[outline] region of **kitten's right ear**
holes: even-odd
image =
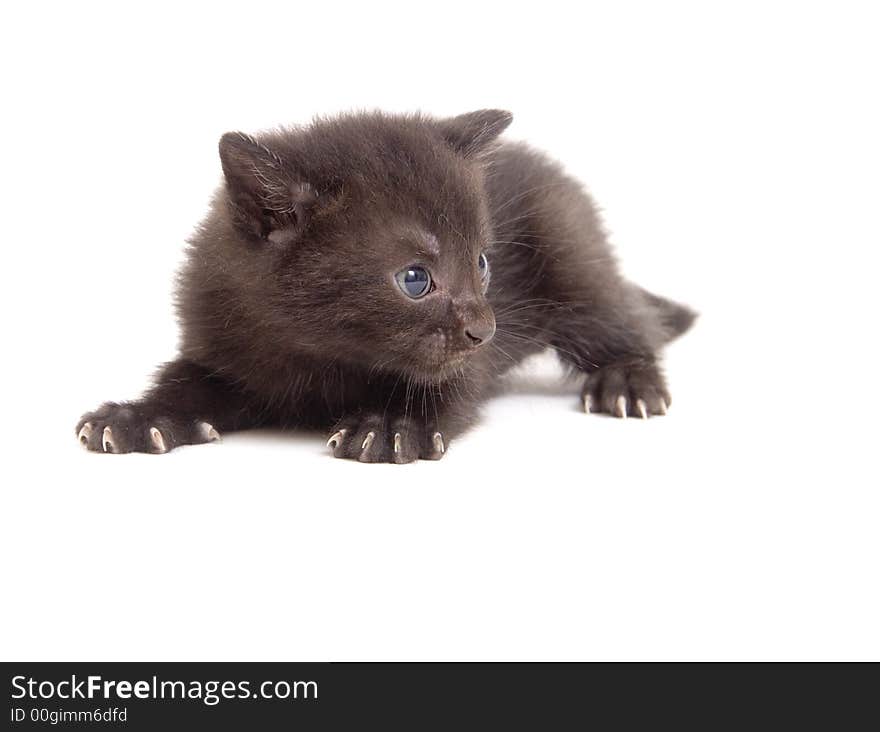
[[[277,243],[288,242],[296,238],[305,226],[308,209],[316,197],[308,183],[297,179],[281,156],[254,138],[241,132],[230,132],[223,135],[219,144],[219,152],[228,192],[231,212],[236,225],[245,234]]]
[[[466,157],[472,157],[477,155],[481,152],[492,142],[511,124],[513,117],[509,111],[494,109],[484,109],[444,119],[439,122],[441,134],[448,144]]]

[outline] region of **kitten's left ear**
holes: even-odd
[[[228,193],[231,212],[236,226],[246,235],[278,243],[288,242],[296,238],[305,226],[308,210],[316,197],[312,188],[305,182],[297,179],[280,155],[251,136],[238,132],[223,134],[219,144],[219,151]]]
[[[441,134],[450,145],[466,157],[471,157],[480,153],[487,145],[493,141],[509,126],[513,119],[512,114],[507,111],[495,109],[484,109],[444,119],[439,122]]]

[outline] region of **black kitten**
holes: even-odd
[[[255,137],[230,132],[219,141],[224,180],[205,221],[194,235],[180,279],[178,308],[182,329],[181,357],[162,368],[153,387],[137,402],[107,404],[79,420],[75,433],[91,451],[162,453],[181,445],[212,441],[223,431],[265,426],[329,428],[333,455],[368,462],[405,462],[441,458],[453,437],[476,419],[478,407],[502,372],[549,345],[570,365],[588,376],[583,394],[585,410],[644,417],[665,413],[670,400],[657,360],[661,346],[691,326],[693,312],[645,291],[621,278],[590,198],[559,166],[524,145],[496,140],[513,119],[506,111],[484,110],[440,121],[419,115],[354,114]]]

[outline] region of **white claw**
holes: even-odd
[[[200,422],[198,426],[201,432],[203,438],[207,441],[215,441],[220,440],[220,435],[212,425],[206,422]]]
[[[114,452],[113,437],[111,429],[109,425],[104,428],[102,435],[102,446],[104,451],[112,453]]]
[[[661,414],[666,415],[667,413],[668,406],[665,401],[664,399],[660,399],[660,410]]]
[[[362,444],[362,450],[368,449],[373,442],[375,437],[375,431],[371,431],[367,433]]]
[[[167,447],[162,434],[156,427],[150,427],[150,436],[152,444],[156,451],[160,453],[163,453],[167,452]]]
[[[441,433],[438,432],[433,435],[433,444],[435,451],[441,453],[441,454],[445,453],[445,446],[443,438]]]
[[[87,445],[92,432],[92,426],[90,422],[86,422],[81,429],[78,434],[78,439],[83,445]]]
[[[585,394],[583,400],[584,410],[586,414],[591,414],[592,403],[592,399],[590,394]]]
[[[636,401],[636,407],[642,419],[648,419],[648,415],[647,411],[646,404],[641,398]]]
[[[622,395],[619,395],[616,401],[616,414],[619,418],[626,419],[627,413],[627,404],[626,397]]]
[[[395,433],[393,441],[393,449],[394,453],[400,453],[401,449],[401,437],[400,433]]]
[[[329,439],[327,443],[328,447],[334,448],[340,443],[346,432],[346,430],[342,429],[333,434]]]

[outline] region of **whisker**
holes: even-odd
[[[498,331],[503,333],[508,336],[519,339],[546,348],[552,348],[569,356],[577,362],[583,359],[582,356],[553,343],[519,333],[504,329],[498,329]]]

